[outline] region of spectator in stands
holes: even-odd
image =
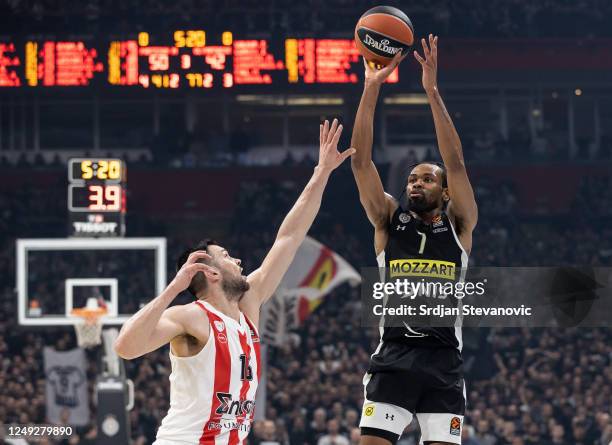
[[[350,445],[347,437],[340,433],[340,428],[338,420],[334,418],[327,421],[327,433],[318,439],[318,445]]]

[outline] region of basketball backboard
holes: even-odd
[[[17,239],[17,280],[18,318],[21,325],[32,326],[73,325],[75,320],[71,313],[72,309],[84,306],[89,298],[95,298],[108,309],[108,315],[103,318],[103,324],[122,324],[146,302],[162,291],[166,284],[166,238],[111,238],[107,239],[85,238],[69,238],[65,239]]]

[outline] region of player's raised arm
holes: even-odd
[[[389,65],[379,70],[372,68],[364,58],[365,72],[364,88],[355,119],[352,136],[351,145],[357,150],[350,163],[357,183],[361,202],[370,221],[376,229],[384,229],[388,221],[390,211],[396,204],[390,195],[385,194],[380,177],[372,160],[373,128],[373,122],[376,105],[381,85],[399,64],[403,57],[398,53]]]
[[[473,190],[468,177],[463,156],[461,141],[439,92],[437,82],[437,50],[438,38],[430,34],[428,41],[421,39],[425,57],[421,57],[416,50],[414,56],[423,68],[422,83],[427,94],[433,115],[439,150],[446,169],[450,200],[448,211],[449,215],[454,219],[460,235],[464,233],[469,235],[465,241],[470,246],[463,245],[468,251],[471,246],[471,233],[477,222],[478,213]]]
[[[311,178],[294,205],[285,218],[281,225],[273,245],[260,267],[248,276],[250,289],[240,303],[240,307],[255,323],[258,318],[260,306],[273,294],[292,261],[296,253],[312,224],[319,210],[324,190],[327,184],[331,172],[356,151],[351,148],[341,153],[336,149],[342,131],[342,127],[335,118],[331,126],[327,120],[320,127],[320,144],[319,161]]]
[[[201,272],[208,276],[220,273],[214,268],[196,261],[211,258],[205,251],[196,251],[191,254],[186,262],[181,268],[173,280],[162,293],[151,301],[131,317],[122,327],[119,335],[114,344],[114,348],[118,355],[125,359],[133,359],[152,351],[164,345],[177,336],[187,333],[188,327],[185,318],[185,311],[183,306],[168,308],[176,296],[190,285],[192,279],[197,273]],[[207,339],[199,339],[203,342]]]

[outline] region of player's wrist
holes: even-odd
[[[426,87],[424,88],[427,95],[430,96],[434,95],[438,93],[438,89],[437,84],[432,86]]]
[[[167,284],[165,295],[166,293],[166,297],[173,299],[180,293],[185,290],[185,286],[182,286],[173,279],[168,285]]]
[[[384,81],[381,81],[377,79],[373,78],[366,78],[364,84],[364,89],[380,89],[381,86]]]
[[[329,176],[333,170],[332,166],[328,166],[319,163],[315,166],[313,176],[321,176],[321,175],[325,176]]]

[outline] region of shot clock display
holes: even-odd
[[[118,159],[77,158],[69,160],[68,167],[68,209],[70,214],[71,236],[78,236],[98,237],[103,236],[123,236],[125,232],[124,218],[126,209],[125,200],[126,169],[123,161]]]

